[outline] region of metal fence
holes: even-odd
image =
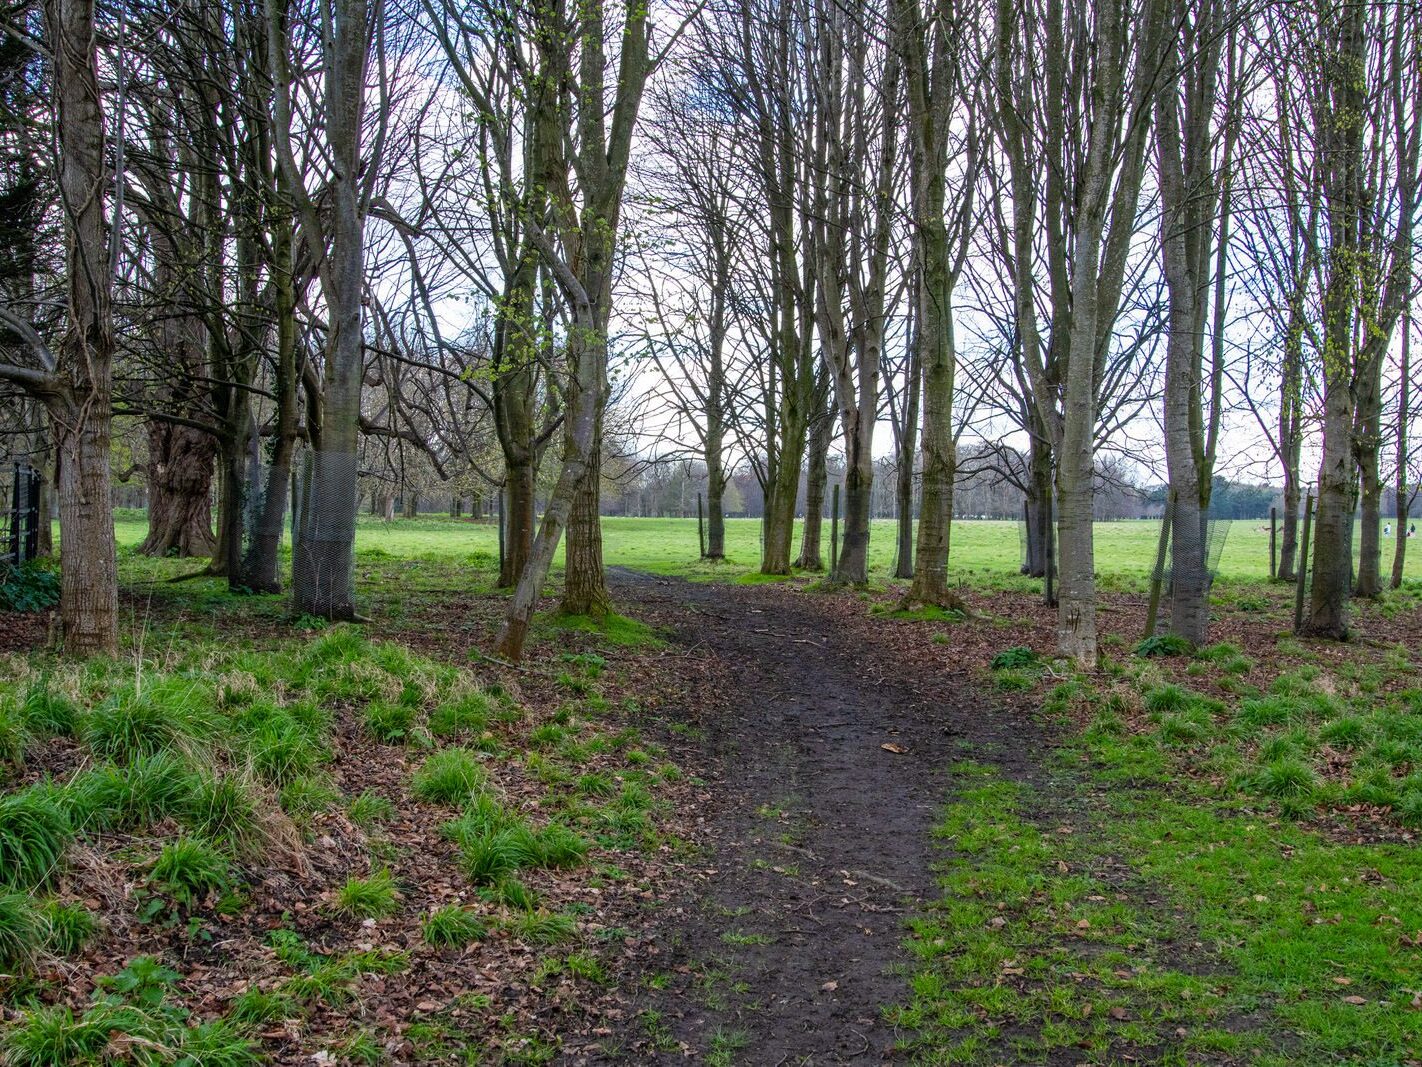
[[[8,473],[8,482],[0,486],[0,498],[6,503],[0,515],[0,562],[18,565],[33,559],[38,555],[40,525],[41,473],[27,463],[16,462]]]
[[[1221,518],[1207,513],[1197,530],[1176,531],[1174,520],[1174,496],[1167,500],[1162,516],[1156,557],[1151,575],[1150,596],[1145,633],[1148,638],[1156,632],[1161,622],[1169,619],[1173,585],[1172,544],[1177,537],[1191,537],[1197,540],[1204,566],[1206,596],[1218,572],[1219,561],[1234,520]]]

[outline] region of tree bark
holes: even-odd
[[[46,0],[44,12],[48,41],[53,52],[60,186],[64,227],[69,320],[55,355],[59,389],[44,397],[56,437],[61,537],[61,587],[60,612],[65,652],[76,655],[115,654],[118,646],[116,557],[110,485],[111,381],[114,344],[110,269],[103,191],[107,181],[102,107],[96,56],[93,0]]]
[[[794,563],[796,568],[821,572],[825,566],[822,553],[822,526],[827,484],[827,456],[834,429],[834,414],[830,411],[822,409],[809,430],[805,510],[805,515],[802,527],[800,553]],[[820,395],[821,407],[827,397],[822,389]]]
[[[148,556],[211,557],[217,548],[212,526],[211,489],[217,443],[211,435],[200,429],[152,418],[148,425],[148,444],[149,532],[137,551]]]
[[[1403,578],[1406,550],[1406,528],[1409,516],[1411,496],[1407,488],[1408,458],[1407,433],[1410,414],[1410,344],[1412,329],[1410,311],[1404,318],[1400,363],[1398,414],[1395,439],[1396,447],[1395,482],[1396,540],[1391,568],[1390,585],[1392,589],[1400,589]]]
[[[611,601],[603,579],[604,571],[601,530],[598,513],[600,494],[600,434],[596,432],[586,468],[575,489],[566,538],[566,580],[560,611],[567,614],[603,617],[611,611]]]

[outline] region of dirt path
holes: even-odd
[[[1036,778],[1036,728],[1018,714],[994,709],[992,698],[972,687],[965,673],[910,671],[895,661],[891,627],[871,618],[853,626],[820,595],[783,587],[695,583],[617,572],[615,595],[629,613],[670,629],[678,642],[711,653],[718,666],[718,708],[685,709],[705,745],[713,850],[682,899],[660,909],[653,921],[666,965],[664,988],[643,995],[605,1047],[617,1059],[669,1062],[733,1051],[733,1062],[761,1064],[875,1062],[892,1057],[899,1036],[881,1009],[905,999],[904,921],[934,896],[932,828],[952,785],[948,766],[962,756],[993,760],[1009,775]]]

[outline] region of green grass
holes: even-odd
[[[338,890],[335,900],[335,908],[342,915],[362,919],[387,917],[398,909],[397,888],[393,877],[388,870],[380,870],[365,878],[351,878]]]
[[[1190,797],[1116,791],[1099,800],[1100,810],[1033,817],[1048,800],[980,765],[955,767],[959,787],[937,830],[950,852],[942,865],[943,896],[914,926],[910,1003],[892,1013],[896,1022],[919,1033],[913,1052],[932,1063],[1036,1062],[1061,1053],[1092,1062],[1168,1047],[1175,1063],[1222,1057],[1264,1064],[1340,1062],[1401,1063],[1422,1039],[1422,1014],[1411,1006],[1420,953],[1409,933],[1422,926],[1422,902],[1413,889],[1422,873],[1422,857],[1410,846],[1343,846],[1303,830]],[[1058,820],[1075,822],[1078,833],[1057,833]]]
[[[430,802],[458,806],[468,801],[483,791],[489,778],[480,763],[478,754],[470,750],[458,747],[441,750],[431,755],[413,775],[412,792],[417,799]]]
[[[0,797],[0,886],[28,889],[44,885],[55,875],[70,838],[70,820],[49,789],[42,787],[33,788]]]
[[[164,846],[158,855],[149,874],[148,883],[151,888],[185,907],[193,907],[209,895],[221,892],[230,885],[230,864],[228,858],[208,843],[198,838],[182,837]]]
[[[761,523],[757,518],[726,520],[726,562],[715,563],[699,561],[696,519],[603,517],[605,561],[611,566],[627,566],[658,573],[704,577],[734,577],[758,570]],[[384,522],[364,514],[357,519],[357,551],[415,560],[476,558],[484,563],[497,558],[497,527],[493,524],[477,524],[433,516]],[[1020,523],[1008,521],[954,519],[951,566],[954,579],[990,576],[1016,578],[1021,562]],[[1095,529],[1095,552],[1115,579],[1142,584],[1152,568],[1160,531],[1157,520],[1099,522]],[[1231,523],[1218,570],[1224,583],[1268,579],[1269,537],[1259,521],[1243,520]],[[877,519],[872,525],[869,553],[870,581],[885,581],[891,573],[895,548],[895,522]],[[147,533],[146,520],[140,512],[117,512],[116,533],[120,546],[137,545]],[[1422,579],[1422,551],[1408,551],[1406,575]],[[561,551],[554,568],[562,569]]]
[[[464,906],[451,904],[442,907],[427,915],[422,922],[422,932],[427,944],[443,947],[461,947],[487,937],[488,925],[473,909]]]

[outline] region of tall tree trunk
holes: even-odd
[[[1360,598],[1376,599],[1382,596],[1380,527],[1383,489],[1380,470],[1380,458],[1382,447],[1382,403],[1381,378],[1384,353],[1379,346],[1366,342],[1361,353],[1356,400],[1354,450],[1360,489],[1360,517],[1358,569],[1353,594]]]
[[[1033,427],[1027,462],[1027,474],[1025,494],[1027,554],[1021,572],[1033,578],[1045,578],[1052,530],[1052,510],[1053,482],[1051,444],[1034,411],[1027,416]]]
[[[1359,274],[1359,219],[1363,209],[1360,177],[1365,89],[1356,73],[1364,69],[1364,7],[1320,10],[1320,37],[1336,41],[1337,55],[1329,57],[1322,101],[1338,113],[1360,117],[1352,122],[1329,122],[1320,135],[1330,162],[1323,182],[1330,240],[1323,300],[1323,355],[1324,399],[1323,444],[1317,510],[1314,525],[1313,568],[1310,607],[1301,632],[1345,641],[1350,634],[1349,601],[1352,588],[1352,529],[1356,497],[1354,435],[1356,355],[1353,336],[1356,290]],[[1339,20],[1336,30],[1327,24],[1332,17]]]
[[[805,505],[805,515],[802,527],[800,553],[793,566],[798,568],[815,571],[823,570],[825,566],[822,550],[822,527],[827,485],[827,457],[834,430],[834,414],[830,411],[821,411],[813,423],[809,432]]]
[[[515,584],[527,563],[532,546],[536,520],[535,509],[535,489],[536,469],[530,450],[521,449],[506,456],[506,474],[504,519],[505,529],[505,552],[499,580],[500,588],[509,588]]]
[[[1397,525],[1390,584],[1393,590],[1401,587],[1404,572],[1406,549],[1406,528],[1409,516],[1411,496],[1407,487],[1408,459],[1407,434],[1410,412],[1410,362],[1411,318],[1410,313],[1405,314],[1401,349],[1397,427],[1396,432],[1395,497]]]
[[[149,531],[138,551],[148,556],[211,557],[217,547],[212,527],[211,488],[217,447],[214,438],[203,430],[154,418],[148,424],[148,445]]]
[[[914,572],[914,526],[913,503],[914,470],[918,451],[918,431],[921,383],[921,351],[916,337],[913,342],[905,377],[905,398],[898,444],[895,496],[897,557],[894,577],[901,579],[911,579]]]
[[[724,492],[726,484],[726,476],[723,465],[722,429],[719,424],[719,419],[714,415],[708,418],[708,442],[705,455],[707,466],[707,535],[706,558],[716,560],[724,559],[725,552]]]
[[[1303,330],[1301,301],[1296,298],[1291,304],[1291,324],[1285,347],[1285,360],[1280,389],[1279,446],[1283,477],[1283,533],[1277,574],[1280,581],[1292,582],[1296,579],[1301,491],[1300,465],[1302,440],[1302,338]]]
[[[603,617],[611,610],[611,602],[605,585],[601,530],[599,518],[600,482],[600,431],[595,437],[585,472],[575,488],[566,537],[566,578],[560,611],[567,614]]]

